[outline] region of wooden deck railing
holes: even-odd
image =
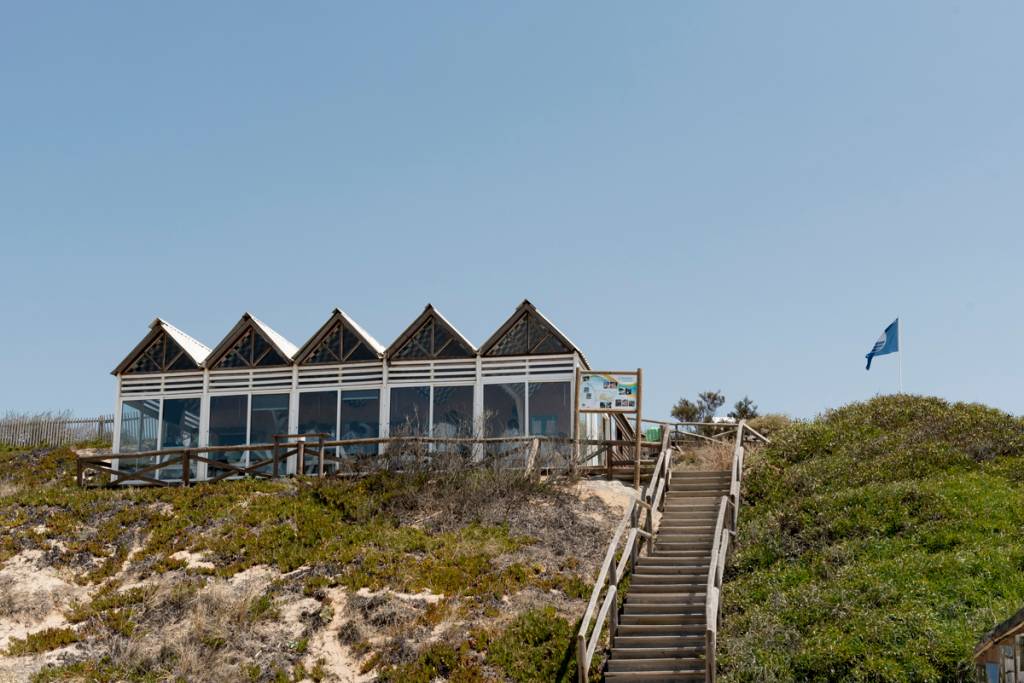
[[[635,448],[635,441],[577,440],[559,437],[512,437],[474,438],[410,436],[406,437],[329,440],[326,434],[285,434],[274,436],[271,443],[176,448],[127,453],[81,456],[76,459],[78,485],[116,485],[131,484],[168,486],[217,481],[233,477],[275,478],[297,474],[321,477],[386,468],[397,469],[415,464],[415,458],[428,459],[456,450],[464,454],[467,465],[474,466],[485,460],[528,472],[561,469],[579,472],[607,472],[609,478],[619,461],[618,453]],[[250,455],[247,463],[229,461],[223,454],[246,454]],[[644,449],[660,448],[661,443],[641,443]],[[587,464],[603,455],[605,463],[594,465]],[[206,467],[206,477],[198,477],[200,464]],[[488,447],[494,452],[489,457],[482,452]]]
[[[654,543],[653,513],[663,506],[664,494],[670,489],[673,451],[670,445],[667,430],[663,430],[660,452],[649,482],[627,508],[613,535],[601,565],[576,637],[577,678],[580,683],[587,683],[592,662],[604,630],[604,624],[608,621],[608,639],[611,643],[618,628],[620,587],[624,579],[632,573],[642,547],[650,554]]]
[[[728,443],[730,437],[735,438],[739,430],[739,423],[723,422],[701,422],[667,421],[648,419],[643,419],[641,423],[658,426],[669,431],[672,442],[684,441],[688,439],[695,439],[715,443]],[[744,424],[742,440],[747,441],[756,440],[766,443],[770,440],[766,437],[746,424],[745,420],[740,420]]]
[[[707,579],[706,594],[706,626],[705,659],[706,683],[713,683],[716,678],[716,658],[718,625],[720,613],[720,601],[723,578],[729,552],[731,539],[735,536],[738,522],[745,453],[744,442],[745,432],[750,431],[759,439],[768,442],[767,438],[752,430],[742,419],[736,427],[731,472],[729,494],[721,498],[715,527],[713,544]]]

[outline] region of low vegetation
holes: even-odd
[[[983,633],[1024,605],[1024,421],[978,404],[951,404],[935,398],[893,395],[841,408],[810,422],[792,424],[775,432],[772,444],[750,460],[736,553],[724,589],[724,618],[720,662],[728,681],[972,681],[971,649]]]
[[[63,623],[7,639],[6,656],[46,655],[31,674],[32,681],[277,680],[332,680],[337,657],[324,657],[340,648],[355,670],[386,681],[569,680],[574,673],[571,640],[616,513],[595,498],[581,499],[566,485],[540,482],[505,471],[483,467],[457,476],[373,474],[359,479],[236,481],[182,488],[79,489],[73,483],[73,452],[65,448],[28,451],[0,450],[0,562],[31,566],[62,586],[33,617],[57,610]]]

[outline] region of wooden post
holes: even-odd
[[[317,449],[318,451],[318,478],[324,478],[324,448],[323,444],[324,440],[322,434],[318,439]]]
[[[716,676],[716,659],[715,655],[716,641],[716,634],[709,626],[706,632],[705,654],[706,674],[705,679],[706,683],[714,683]]]
[[[188,486],[190,482],[190,450],[186,449],[182,454],[182,480],[183,486]]]
[[[104,420],[101,416],[97,420],[97,441],[101,441],[103,439],[104,425]]]
[[[636,441],[636,447],[634,473],[634,487],[640,492],[640,466],[642,435],[641,429],[642,411],[642,398],[643,394],[642,383],[642,369],[638,368],[637,373],[637,396],[635,437]]]
[[[272,474],[273,478],[278,478],[279,474],[279,435],[273,435],[272,460]]]
[[[305,437],[298,437],[297,442],[297,476],[304,476],[305,446]]]
[[[617,632],[619,624],[619,611],[617,594],[610,610],[609,635],[609,647],[613,646],[615,636]],[[613,586],[610,590],[617,592],[617,586]]]
[[[538,455],[539,445],[539,439],[535,437],[531,441],[529,450],[525,466],[526,476],[532,476],[534,468],[535,468]]]
[[[631,520],[631,527],[635,529],[639,527],[639,504],[635,501],[634,501],[630,516]],[[639,541],[633,543],[630,553],[630,561],[631,569],[635,569],[639,550]]]
[[[655,543],[653,531],[653,520],[654,508],[650,505],[652,501],[651,494],[646,495],[646,502],[648,503],[647,514],[645,522],[645,531],[649,534],[648,543],[648,555],[651,555],[655,551],[654,544]]]
[[[581,455],[580,439],[582,438],[580,431],[580,422],[579,399],[580,395],[581,369],[577,367],[575,373],[574,391],[575,395],[573,409],[573,432],[575,435],[575,441],[573,447],[573,456],[574,462],[580,463]]]
[[[589,667],[586,661],[586,642],[584,634],[578,632],[577,637],[577,653],[576,653],[578,673],[578,683],[588,683]]]

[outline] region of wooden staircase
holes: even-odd
[[[651,551],[637,561],[618,622],[605,674],[606,681],[705,681],[706,596],[717,517],[722,497],[730,493],[731,471],[675,471]]]

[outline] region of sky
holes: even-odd
[[[248,310],[300,346],[339,306],[386,345],[430,302],[478,345],[527,297],[584,350],[595,369],[644,368],[646,417],[665,418],[678,397],[718,388],[730,404],[748,394],[762,410],[804,417],[897,388],[897,356],[878,357],[866,373],[863,356],[892,319],[901,318],[904,390],[1024,412],[1020,267],[1024,250],[1023,4],[1012,2],[644,2],[271,3],[249,2],[3,3],[0,14],[0,412],[69,411],[85,417],[113,411],[115,384],[110,372],[160,316],[213,347]]]

